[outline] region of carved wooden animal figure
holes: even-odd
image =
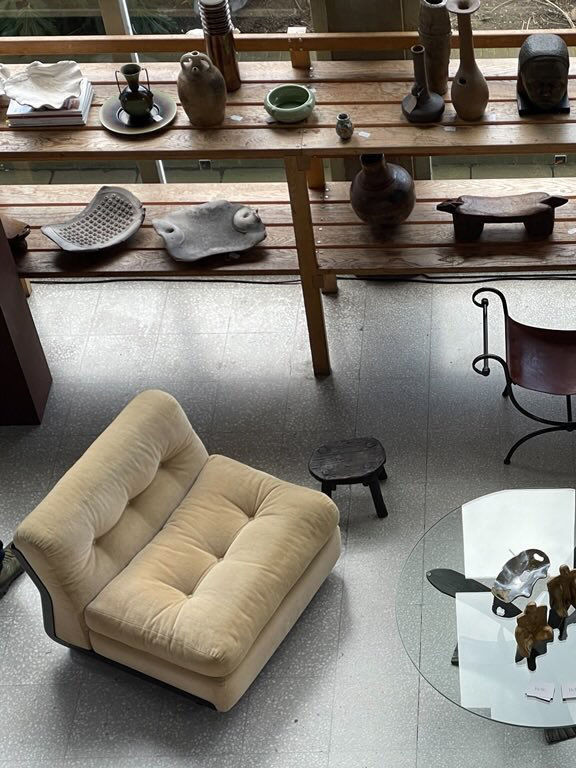
[[[538,606],[533,601],[527,605],[523,614],[517,618],[517,626],[515,632],[515,636],[517,644],[517,654],[523,658],[529,658],[538,645],[549,642],[553,639],[553,630],[547,623],[547,606]]]
[[[523,223],[528,235],[537,238],[546,238],[552,233],[554,225],[554,209],[568,203],[568,198],[549,195],[543,192],[534,192],[518,195],[494,197],[464,195],[458,198],[447,200],[437,205],[437,210],[453,214],[455,240],[463,242],[470,242],[479,238],[486,223]]]
[[[550,601],[550,605],[556,612],[560,618],[567,618],[570,607],[576,608],[576,570],[571,570],[568,565],[563,565],[559,568],[561,574],[553,578],[548,583],[548,588]]]

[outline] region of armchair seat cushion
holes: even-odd
[[[214,455],[209,458],[189,492],[154,538],[133,559],[85,608],[85,618],[89,630],[203,675],[224,678],[237,668],[289,592],[336,530],[338,523],[338,510],[328,497],[315,491],[290,484],[225,457]]]

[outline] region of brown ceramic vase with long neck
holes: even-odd
[[[484,113],[489,97],[488,85],[476,62],[474,50],[471,21],[471,16],[480,6],[480,0],[447,0],[447,6],[449,11],[457,15],[460,45],[460,65],[452,83],[451,94],[452,103],[457,114],[461,119],[468,121],[479,120]]]
[[[429,88],[425,60],[425,51],[423,45],[414,45],[411,50],[414,66],[414,75],[415,79],[411,91],[404,99],[402,103],[402,112],[409,122],[419,123],[435,122],[439,120],[445,108],[444,99],[440,94],[432,92]]]
[[[352,207],[359,218],[371,225],[376,232],[395,227],[408,217],[415,205],[414,183],[412,177],[403,167],[385,162],[383,154],[362,154],[360,158],[362,169],[353,180],[350,193]]]

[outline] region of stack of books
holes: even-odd
[[[93,85],[84,77],[81,83],[81,91],[79,97],[69,98],[60,109],[53,109],[47,108],[35,109],[29,106],[19,104],[11,99],[6,113],[6,118],[12,128],[31,127],[48,127],[85,125],[94,95]]]

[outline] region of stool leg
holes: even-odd
[[[383,466],[379,472],[378,474],[378,478],[380,481],[384,481],[388,479],[388,476],[385,467]]]
[[[375,477],[368,483],[378,518],[384,518],[388,516],[388,512],[385,504],[382,495],[378,478]]]
[[[322,481],[321,486],[321,491],[331,498],[333,490],[335,489],[335,485],[332,483],[328,481]]]

